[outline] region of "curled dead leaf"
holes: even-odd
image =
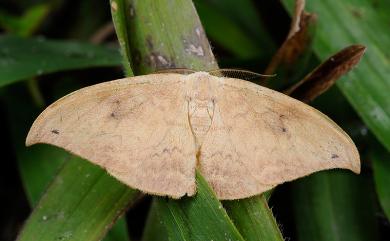
[[[352,45],[337,53],[329,58],[310,73],[299,82],[294,85],[290,88],[283,92],[284,93],[302,101],[307,103],[311,101],[331,87],[335,82],[338,79],[343,75],[349,72],[352,68],[358,64],[364,53],[367,47],[360,45]]]
[[[312,29],[315,24],[317,18],[315,14],[308,13],[304,11],[304,7],[305,1],[301,1],[297,0],[296,3],[294,14],[289,32],[286,39],[282,45],[278,50],[271,60],[265,71],[265,74],[273,74],[280,66],[284,66],[284,68],[293,68],[294,63],[301,57],[310,46],[311,44],[313,32]]]

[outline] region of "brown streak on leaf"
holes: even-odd
[[[361,45],[351,45],[332,56],[309,74],[299,82],[290,88],[283,92],[284,93],[302,101],[307,103],[311,101],[331,87],[335,82],[339,78],[343,75],[350,71],[360,60],[365,51],[366,47]]]

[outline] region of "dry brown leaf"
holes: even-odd
[[[301,19],[302,15],[304,12],[305,4],[305,0],[295,0],[295,6],[293,18],[291,24],[289,33],[287,37],[287,39],[291,38],[293,35],[300,31],[301,27],[300,28],[301,23]]]
[[[364,53],[367,47],[360,45],[352,45],[342,50],[328,59],[309,74],[299,82],[284,92],[284,93],[302,101],[307,103],[311,101],[331,87],[335,82],[338,79],[343,75],[350,71],[354,66],[358,64]]]
[[[317,18],[315,14],[308,13],[304,11],[305,1],[297,0],[295,5],[295,9],[294,14],[289,32],[286,39],[282,45],[273,57],[266,69],[264,74],[273,74],[280,65],[284,65],[288,67],[292,67],[292,66],[306,50],[310,46],[311,38],[312,37],[310,32],[311,26],[313,26]]]
[[[141,76],[112,81],[84,88],[62,98],[47,108],[35,121],[27,137],[26,144],[47,143],[61,147],[106,169],[112,175],[129,186],[149,193],[179,198],[185,195],[194,195],[196,191],[195,176],[195,168],[199,169],[216,193],[219,199],[239,199],[259,194],[280,184],[321,170],[335,168],[347,168],[359,174],[360,170],[359,154],[352,141],[344,131],[324,115],[313,108],[283,94],[243,80],[213,76],[205,72],[198,72],[187,75],[168,73]]]

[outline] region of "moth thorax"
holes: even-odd
[[[209,130],[212,123],[214,112],[214,100],[190,100],[188,104],[189,104],[189,120],[191,127],[191,129],[195,137],[198,146],[200,146],[205,136]]]

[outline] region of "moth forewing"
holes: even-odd
[[[199,169],[220,199],[239,199],[259,194],[281,183],[301,177],[320,170],[335,168],[346,168],[358,173],[360,169],[359,155],[354,144],[345,132],[326,116],[309,106],[278,92],[238,79],[212,76],[204,71],[187,75],[164,73],[141,76],[108,82],[81,89],[61,99],[47,108],[35,121],[28,135],[26,144],[47,143],[61,147],[106,169],[112,175],[132,188],[136,188],[148,193],[179,198],[185,195],[194,195],[196,191],[195,176],[195,168]]]

